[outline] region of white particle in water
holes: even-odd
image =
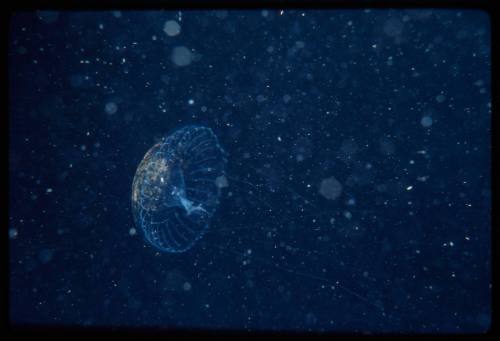
[[[431,127],[433,123],[432,117],[427,115],[421,118],[421,125],[425,128]]]
[[[166,21],[164,25],[163,30],[167,35],[171,37],[176,36],[180,33],[181,29],[180,25],[174,20],[168,20],[170,21]]]
[[[342,185],[336,178],[332,176],[333,177],[327,178],[322,180],[319,191],[321,195],[330,200],[334,200],[338,198],[342,192]]]
[[[173,49],[172,52],[171,56],[171,60],[175,65],[180,66],[185,66],[190,65],[193,59],[193,56],[191,52],[187,47],[183,46],[178,46]]]
[[[224,188],[228,186],[228,182],[226,177],[223,175],[217,177],[215,182],[217,187],[220,188]]]
[[[10,228],[9,231],[9,237],[12,239],[16,239],[18,235],[18,233],[17,229],[14,228]]]
[[[442,94],[436,96],[436,101],[439,103],[441,103],[445,101],[446,97]]]
[[[118,108],[116,103],[112,102],[108,102],[105,106],[105,109],[106,113],[111,115],[116,113]]]

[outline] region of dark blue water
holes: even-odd
[[[491,318],[491,161],[490,22],[485,12],[462,10],[339,10],[335,11],[261,10],[257,11],[85,12],[23,12],[11,17],[9,47],[9,301],[10,322],[17,324],[109,326],[159,326],[167,328],[401,332],[480,332],[489,329]],[[228,156],[227,177],[220,181],[221,197],[207,233],[187,252],[176,254],[162,253],[148,244],[132,218],[131,187],[136,168],[148,149],[177,128],[189,124],[211,127]]]

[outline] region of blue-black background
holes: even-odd
[[[463,10],[272,10],[244,11],[187,11],[19,12],[11,18],[9,40],[9,317],[14,323],[252,329],[435,332],[483,331],[490,327],[491,299],[490,238],[491,223],[490,122],[490,20],[484,12]],[[211,127],[228,153],[227,184],[207,234],[191,250],[180,254],[163,254],[146,244],[132,217],[130,201],[132,178],[145,152],[169,132],[188,123]]]

